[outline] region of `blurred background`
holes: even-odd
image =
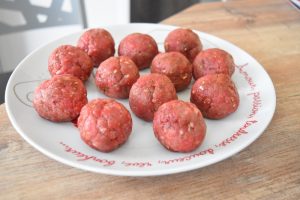
[[[122,24],[133,22],[139,22],[156,23],[196,3],[210,2],[215,0],[0,0],[0,104],[4,102],[4,93],[7,81],[13,70],[25,56],[38,47],[64,35],[86,28],[100,27],[109,25]]]

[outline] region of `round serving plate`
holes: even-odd
[[[163,147],[154,136],[151,122],[146,122],[138,118],[130,111],[133,119],[133,130],[127,142],[115,151],[108,153],[103,153],[95,150],[86,145],[80,138],[78,129],[71,123],[56,123],[45,120],[38,115],[32,106],[33,91],[43,80],[51,78],[47,66],[47,61],[50,54],[58,45],[67,44],[76,45],[78,39],[85,30],[63,37],[39,48],[27,56],[15,69],[8,82],[5,96],[6,108],[10,121],[19,134],[30,144],[44,154],[62,163],[81,169],[99,173],[128,176],[151,176],[169,174],[187,171],[207,166],[225,159],[237,153],[249,145],[261,135],[270,122],[275,111],[276,99],[274,87],[270,78],[262,66],[249,54],[231,43],[206,33],[195,31],[199,36],[205,49],[215,47],[223,49],[232,55],[236,64],[236,68],[232,78],[236,85],[240,98],[240,105],[236,112],[221,120],[213,120],[205,119],[207,126],[206,136],[201,146],[192,152],[188,153],[182,153],[170,152]],[[169,32],[177,27],[158,24],[128,24],[122,25],[103,27],[111,33],[115,41],[116,49],[122,38],[131,33],[136,32],[146,33],[150,35],[156,40],[160,51],[164,51],[163,42]],[[85,84],[88,92],[88,99],[107,98],[95,87],[93,75]],[[187,89],[178,93],[179,99],[189,101],[192,82]],[[130,110],[128,100],[116,100],[123,104]],[[149,69],[140,71],[141,75],[149,73]]]

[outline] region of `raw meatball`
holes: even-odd
[[[190,62],[194,62],[193,61],[196,56],[202,49],[202,44],[197,34],[192,31],[193,30],[187,29],[179,28],[170,32],[167,36],[164,43],[165,52],[176,51],[180,52],[188,58]]]
[[[132,87],[130,91],[129,98],[129,104],[132,111],[139,117],[147,121],[152,121],[154,114],[157,110],[160,105],[171,100],[177,99],[176,91],[174,86],[168,77],[161,74],[157,74],[153,73],[155,74],[150,74],[140,77],[137,81]]]
[[[129,57],[121,56],[119,57],[112,57],[108,59],[101,63],[96,72],[95,81],[98,88],[106,95],[110,97],[117,98],[129,98],[129,92],[132,86],[137,80],[139,77],[139,71],[137,67],[133,61]]]
[[[179,152],[189,152],[195,150],[203,142],[206,132],[206,125],[203,118],[201,113],[195,105],[191,103],[178,100],[174,100],[163,104],[154,115],[153,126],[154,133],[156,137],[160,142],[163,146],[169,150]]]
[[[208,74],[217,74],[222,73],[226,74],[230,76],[234,73],[235,67],[234,61],[232,56],[230,54],[223,50],[216,48],[212,48],[214,49],[209,49],[201,51],[196,57],[194,60],[193,65],[193,76],[196,81],[199,78]]]
[[[225,74],[210,74],[212,75],[207,75],[198,79],[194,84],[192,88],[191,95],[191,102],[195,104],[199,108],[205,118],[206,117],[212,119],[219,119],[223,118],[236,111],[238,107],[239,103],[239,96],[236,88],[234,84],[231,80],[229,76]]]
[[[118,50],[118,54],[122,56],[127,56],[131,58],[135,63],[138,67],[139,69],[143,69],[149,67],[153,58],[158,54],[158,49],[157,45],[155,41],[150,35],[138,33],[132,33],[124,38],[120,43]]]
[[[81,111],[80,115],[78,119],[78,126],[82,140],[88,145],[93,148],[103,152],[109,152],[117,148],[127,140],[132,130],[132,120],[131,116],[129,112],[123,105],[112,99],[95,99],[90,102],[83,107]]]
[[[86,81],[89,77],[93,69],[93,63],[89,56],[82,50],[80,48],[69,45],[62,45],[55,49],[50,56],[48,60],[48,69],[51,75],[53,76],[55,75],[70,74],[77,77],[83,81]]]
[[[98,67],[101,62],[114,55],[115,53],[115,47],[114,41],[111,35],[107,30],[99,28],[94,28],[96,29],[92,29],[88,30],[82,34],[78,41],[78,42],[77,46],[86,52],[91,58],[95,67]]]
[[[165,53],[161,53],[156,56],[155,57],[152,62],[151,67],[151,73],[160,73],[165,75],[169,77],[173,84],[174,84],[176,91],[180,91],[186,88],[187,88],[191,81],[192,75],[192,66],[187,58],[182,54],[178,52],[169,52]]]
[[[33,102],[33,106],[40,116],[46,119],[56,122],[70,121],[76,118],[79,114],[81,109],[87,102],[87,92],[84,86],[82,81],[76,77],[71,75],[57,75],[48,80],[43,82],[35,89]]]

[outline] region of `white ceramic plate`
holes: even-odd
[[[231,53],[237,66],[232,79],[236,84],[240,97],[240,106],[236,112],[222,120],[205,120],[207,125],[207,133],[203,144],[197,149],[190,153],[176,153],[168,151],[155,139],[152,129],[152,124],[138,119],[132,112],[133,122],[133,131],[127,142],[118,149],[110,153],[101,153],[87,146],[80,138],[78,130],[72,123],[54,123],[41,118],[32,107],[32,98],[34,89],[38,86],[41,81],[50,78],[47,67],[48,56],[58,46],[64,44],[71,44],[75,45],[83,30],[54,41],[36,50],[26,57],[17,67],[10,78],[6,90],[5,98],[7,113],[14,127],[27,142],[46,155],[58,161],[77,168],[99,173],[129,176],[150,176],[177,173],[204,167],[230,157],[248,146],[260,136],[270,122],[275,111],[276,99],[274,87],[270,78],[262,66],[252,57],[243,50],[228,42],[208,34],[196,31],[201,39],[205,49],[215,47],[221,48]],[[163,51],[163,42],[167,34],[176,27],[157,24],[129,24],[124,25],[105,27],[113,36],[117,47],[121,39],[128,34],[134,32],[148,33],[157,41],[160,51]],[[86,84],[89,100],[96,98],[107,98],[98,91],[94,84],[94,79],[92,75]],[[191,84],[187,90],[178,93],[179,99],[189,101]],[[129,109],[128,100],[118,100]],[[141,74],[149,73],[149,70],[143,70]]]

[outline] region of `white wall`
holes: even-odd
[[[31,30],[20,32],[2,35],[0,37],[0,62],[1,60],[0,67],[0,73],[12,71],[25,56],[38,47],[62,36],[73,32],[77,30],[81,30],[83,28],[79,25],[70,25],[68,26],[47,28]],[[46,66],[39,66],[42,67],[48,67]]]
[[[89,27],[98,27],[110,25],[121,24],[129,23],[130,21],[130,0],[85,0],[86,15],[88,28]]]

